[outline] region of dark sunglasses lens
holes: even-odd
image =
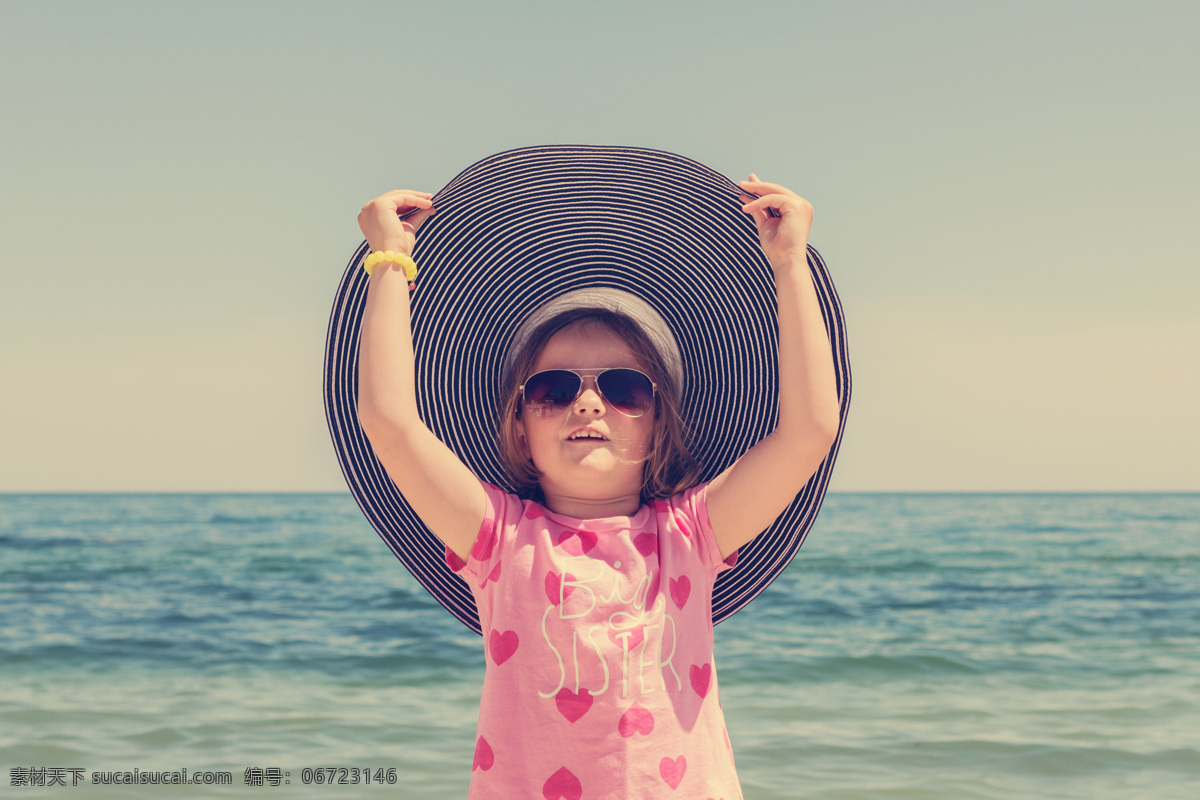
[[[640,372],[632,369],[610,369],[602,373],[597,380],[601,393],[608,402],[624,413],[637,416],[648,411],[653,407],[653,387],[648,378]]]
[[[525,382],[524,401],[531,414],[538,416],[551,416],[559,413],[567,407],[579,393],[580,379],[575,373],[564,370],[549,370],[534,374]]]

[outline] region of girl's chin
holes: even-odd
[[[558,460],[547,469],[539,469],[542,473],[554,472],[561,474],[569,474],[579,477],[585,477],[590,480],[603,479],[607,482],[611,480],[618,480],[627,472],[635,478],[640,486],[642,474],[641,464],[628,465],[617,459],[612,452],[595,447],[590,452],[577,454],[574,458],[566,458]]]
[[[643,472],[641,462],[630,464],[628,455],[617,451],[611,442],[604,442],[583,444],[569,443],[559,449],[545,453],[546,457],[535,461],[538,470],[544,474],[571,474],[595,479],[602,476],[607,480],[621,477],[622,473],[629,472],[640,486]]]
[[[599,474],[610,474],[620,471],[621,466],[611,454],[597,453],[591,453],[582,457],[567,461],[565,466],[569,469]]]

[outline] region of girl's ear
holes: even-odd
[[[523,453],[526,458],[531,460],[531,453],[525,434],[523,422],[518,416],[518,418],[515,423],[515,429],[520,446]]]

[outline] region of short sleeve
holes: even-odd
[[[705,565],[714,576],[736,565],[738,557],[737,550],[730,554],[728,558],[721,560],[720,549],[715,537],[708,514],[706,500],[709,482],[705,482],[673,496],[669,502],[677,521],[686,521],[691,529],[697,533],[697,546],[702,555]]]
[[[490,483],[480,480],[485,496],[484,517],[466,563],[448,546],[444,547],[445,561],[449,568],[473,586],[477,586],[482,578],[490,575],[500,560],[504,545],[504,521],[512,515],[519,519],[523,511],[522,502],[519,498]]]

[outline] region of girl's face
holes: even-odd
[[[595,324],[582,324],[560,331],[551,338],[525,377],[547,369],[572,369],[592,372],[584,378],[581,394],[558,416],[546,418],[523,412],[516,422],[517,432],[524,451],[542,474],[540,482],[546,495],[556,494],[598,500],[641,493],[644,462],[648,456],[655,414],[653,410],[638,417],[630,417],[610,406],[598,392],[593,374],[601,369],[619,367],[639,369],[640,365],[629,347],[607,327]],[[604,440],[569,440],[570,435],[582,427],[592,428],[604,436]]]

